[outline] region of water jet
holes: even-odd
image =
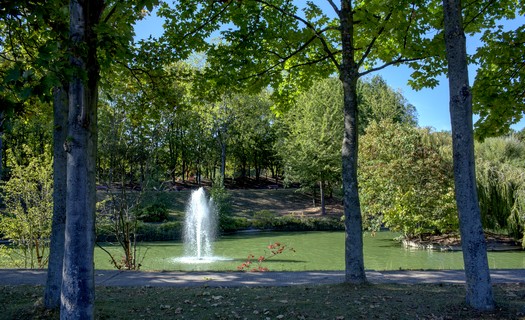
[[[218,228],[218,218],[213,199],[208,199],[205,190],[201,187],[191,193],[190,199],[186,209],[183,233],[184,256],[173,260],[176,262],[191,264],[200,263],[210,263],[219,260],[228,260],[224,258],[213,256],[213,243],[216,239]]]

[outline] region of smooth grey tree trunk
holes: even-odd
[[[60,307],[60,300],[64,251],[66,212],[66,201],[67,155],[64,149],[64,145],[67,136],[68,106],[67,94],[65,89],[57,87],[53,91],[54,99],[53,103],[54,119],[53,144],[53,208],[52,229],[50,243],[50,249],[46,285],[44,295],[44,306],[48,309],[54,309]]]
[[[466,47],[465,36],[462,24],[461,0],[443,0],[446,53],[447,55],[450,98],[450,108],[453,144],[453,156],[455,187],[455,196],[458,210],[465,272],[466,276],[466,301],[468,305],[478,310],[488,311],[494,309],[494,302],[486,250],[486,243],[482,227],[476,187],[474,148],[472,113],[472,99],[468,76]]]
[[[359,77],[357,65],[354,58],[354,48],[353,40],[354,34],[351,1],[342,0],[340,16],[342,43],[342,63],[340,67],[340,79],[343,83],[344,101],[344,135],[342,149],[342,173],[344,204],[345,226],[346,230],[345,241],[345,281],[352,283],[366,283],[366,275],[364,269],[362,222],[361,210],[358,192],[357,171],[358,140],[357,115],[357,81]]]
[[[4,116],[5,111],[1,110],[3,111],[0,111],[0,180],[2,180],[3,176],[3,165],[4,161],[3,156],[3,144],[4,128],[3,124],[5,120],[5,114]],[[0,198],[0,205],[2,200]]]
[[[95,170],[96,164],[97,122],[96,113],[97,109],[99,73],[100,69],[97,58],[97,41],[94,27],[98,24],[104,6],[102,0],[79,1],[70,0],[70,34],[72,49],[71,65],[76,71],[69,84],[69,101],[68,134],[65,144],[67,153],[67,184],[65,246],[62,277],[60,319],[93,319],[95,294],[94,277],[95,212],[96,200]]]

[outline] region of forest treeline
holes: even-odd
[[[276,105],[269,92],[224,94],[218,102],[207,102],[192,95],[191,82],[170,82],[168,87],[152,86],[146,89],[130,79],[119,78],[111,86],[103,87],[98,112],[99,129],[97,164],[97,183],[100,189],[120,187],[137,190],[176,191],[186,185],[197,185],[249,179],[257,181],[261,179],[282,187],[298,186],[321,200],[322,213],[326,213],[324,203],[326,197],[341,197],[341,148],[342,124],[338,117],[342,108],[342,87],[336,78],[318,80],[312,87],[299,95],[289,112],[277,112],[272,107]],[[403,233],[407,237],[457,232],[458,221],[454,198],[452,167],[452,144],[450,132],[436,132],[433,128],[418,128],[416,108],[403,97],[402,93],[393,89],[379,76],[362,79],[358,87],[361,138],[359,153],[359,180],[365,229],[376,230],[384,226]],[[476,143],[478,192],[484,226],[489,230],[510,235],[519,240],[523,239],[525,195],[525,136],[522,130],[506,136],[485,139]],[[2,160],[5,204],[16,203],[14,189],[26,167],[45,166],[51,180],[52,111],[50,105],[35,99],[23,112],[6,120]],[[26,170],[45,182],[43,168]],[[48,192],[47,188],[35,187],[35,192]],[[46,199],[39,199],[49,205],[52,197],[48,194]]]

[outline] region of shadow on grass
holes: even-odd
[[[369,285],[340,285],[311,285],[284,287],[263,287],[223,288],[195,287],[178,288],[168,287],[97,287],[95,312],[97,319],[173,319],[178,318],[203,319],[364,319],[518,319],[523,316],[524,307],[525,285],[521,284],[509,285],[496,285],[494,289],[497,307],[493,312],[480,313],[470,309],[464,304],[464,287],[460,285],[407,285],[391,284]],[[58,319],[58,312],[47,312],[37,306],[44,288],[36,286],[2,286],[0,290],[0,301],[8,301],[1,316],[6,319]]]

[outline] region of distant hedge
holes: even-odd
[[[146,242],[151,241],[168,241],[181,240],[182,236],[182,224],[176,220],[175,222],[153,223],[139,223],[137,229],[137,240]],[[97,242],[115,242],[116,238],[114,234],[110,231],[106,229],[99,228],[97,231]]]
[[[263,213],[261,214],[256,214],[253,220],[237,217],[231,217],[225,220],[225,224],[220,226],[220,231],[224,233],[232,233],[238,231],[250,229],[255,229],[279,231],[337,231],[344,230],[344,223],[337,218],[284,216],[270,218],[268,214]],[[176,241],[182,239],[183,227],[181,222],[175,221],[176,222],[153,223],[147,223],[139,222],[137,232],[137,240],[147,242],[152,241]],[[97,231],[97,242],[114,242],[117,240],[110,230],[99,228]]]

